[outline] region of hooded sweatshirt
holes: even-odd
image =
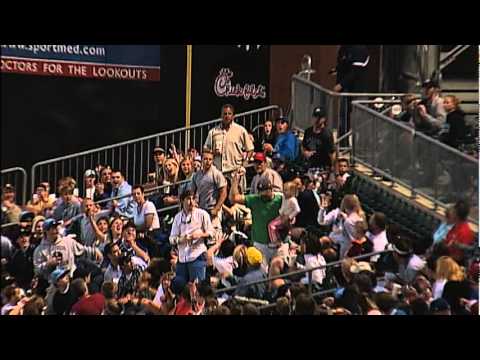
[[[65,236],[58,235],[57,239],[53,245],[52,243],[44,237],[34,252],[33,259],[35,274],[42,276],[48,280],[48,278],[53,268],[47,267],[47,261],[56,255],[61,258],[61,262],[58,266],[68,267],[70,270],[70,276],[72,276],[76,268],[75,262],[75,258],[84,255],[95,260],[96,249],[93,247],[85,246],[78,242],[73,238],[69,236]]]

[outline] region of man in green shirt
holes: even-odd
[[[230,196],[230,200],[235,203],[245,204],[252,212],[252,235],[253,245],[262,253],[264,265],[268,265],[271,259],[276,253],[277,250],[268,247],[269,240],[268,229],[268,225],[270,221],[279,216],[279,212],[282,202],[282,195],[273,193],[273,187],[271,181],[267,178],[261,178],[257,185],[258,194],[240,195],[238,185],[239,179],[242,175],[240,171],[233,176]]]

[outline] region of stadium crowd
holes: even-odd
[[[479,278],[478,238],[468,225],[469,199],[460,199],[448,209],[445,222],[433,232],[427,252],[416,252],[415,240],[390,224],[387,215],[377,211],[367,214],[351,186],[354,173],[347,158],[337,158],[332,133],[328,128],[325,110],[317,106],[312,113],[312,126],[305,130],[302,141],[290,128],[286,117],[266,120],[258,137],[234,121],[235,113],[233,105],[224,105],[221,110],[222,121],[208,133],[202,149],[177,150],[154,147],[153,154],[156,170],[148,175],[146,184],[130,184],[120,170],[104,164],[85,171],[83,179],[61,178],[57,184],[39,183],[31,200],[22,208],[16,204],[14,187],[6,184],[2,190],[2,221],[17,225],[2,227],[1,248],[2,290],[2,315],[254,315],[262,314],[295,315],[478,315]],[[450,123],[450,133],[443,131],[442,140],[457,148],[461,139],[457,118],[447,115],[459,108],[455,98],[446,99],[445,110],[434,93],[425,104],[415,104],[419,117],[408,111],[413,101],[405,101],[405,109],[392,109],[392,118],[439,133],[445,121]],[[83,194],[77,194],[77,179],[85,182]],[[172,205],[179,205],[175,210],[161,210]]]

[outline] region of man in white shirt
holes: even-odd
[[[105,254],[110,262],[104,274],[104,282],[112,282],[115,284],[117,284],[122,274],[122,271],[120,265],[120,259],[122,255],[121,250],[118,243],[108,243],[105,248]],[[146,269],[147,265],[142,259],[137,256],[132,256],[131,260],[134,265],[142,267],[142,269]]]
[[[366,235],[369,240],[373,243],[373,251],[376,252],[385,250],[388,240],[386,234],[386,218],[384,214],[380,212],[376,212],[370,216],[369,225],[370,231]],[[371,257],[370,262],[377,262],[380,256],[379,254],[375,256]]]
[[[176,275],[183,278],[188,282],[192,282],[196,279],[202,282],[205,278],[206,262],[206,250],[205,239],[214,236],[214,230],[208,213],[204,210],[196,207],[193,192],[187,189],[181,196],[180,200],[182,205],[182,210],[175,216],[169,240],[171,244],[178,247],[178,261],[176,265]]]

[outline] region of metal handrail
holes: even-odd
[[[11,167],[13,168],[2,169],[1,172],[2,175],[13,172],[18,171],[19,171],[24,175],[22,189],[23,190],[22,195],[22,205],[25,205],[26,203],[27,183],[27,175],[26,170],[21,167]]]
[[[453,62],[455,61],[457,57],[468,49],[472,45],[457,45],[457,46],[453,48],[453,49],[443,56],[441,56],[440,61],[440,70],[442,71],[447,67]]]
[[[31,171],[31,183],[32,189],[34,188],[35,174],[37,167],[60,161],[73,159],[80,156],[95,154],[95,153],[112,149],[122,146],[134,144],[142,141],[149,140],[182,132],[183,131],[187,132],[200,127],[215,124],[220,122],[222,118],[216,118],[216,119],[193,125],[189,127],[184,127],[167,131],[146,136],[101,147],[72,154],[59,157],[38,162],[33,165]],[[276,110],[281,108],[275,104],[268,106],[241,113],[235,115],[235,118],[243,117],[270,110]]]
[[[339,265],[343,262],[344,259],[332,262],[326,264],[311,268],[289,272],[289,273],[272,276],[268,278],[255,281],[245,284],[232,286],[227,288],[219,289],[215,290],[216,295],[217,294],[234,290],[238,288],[248,287],[250,286],[269,282],[273,280],[287,278],[295,275],[299,275],[307,273],[311,273],[314,271],[332,266]],[[389,249],[387,250],[379,251],[361,255],[350,258],[355,260],[359,259],[368,258],[374,256],[390,252],[393,251]],[[311,276],[309,279],[310,286],[311,284]]]

